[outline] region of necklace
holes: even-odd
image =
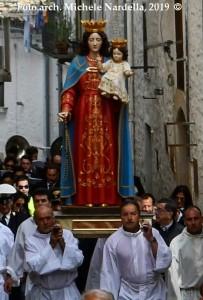
[[[91,62],[98,60],[95,58],[96,59],[90,58],[88,55],[87,58],[89,61],[93,61]]]
[[[97,59],[95,58],[96,59],[91,58],[88,56],[86,56],[88,64],[92,67],[96,67],[97,65]]]

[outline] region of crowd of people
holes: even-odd
[[[168,198],[157,199],[150,193],[145,193],[138,177],[135,177],[135,184],[136,198],[125,198],[120,207],[120,213],[122,225],[117,231],[108,238],[99,238],[93,245],[93,252],[87,274],[80,274],[86,254],[78,240],[67,230],[55,221],[55,211],[60,211],[62,204],[60,192],[60,171],[61,157],[52,158],[43,163],[37,164],[37,148],[29,147],[26,154],[19,159],[11,154],[7,154],[1,166],[0,189],[0,229],[2,238],[0,244],[0,273],[0,299],[5,300],[36,300],[50,299],[97,300],[125,300],[129,299],[142,300],[176,300],[203,300],[203,267],[201,258],[203,251],[202,216],[201,210],[193,204],[191,193],[186,185],[178,185]],[[150,219],[145,219],[145,214],[150,215]],[[83,243],[90,243],[84,239]]]
[[[10,170],[2,172],[0,188],[0,229],[2,237],[0,243],[1,270],[0,285],[0,299],[5,300],[38,300],[49,299],[98,300],[125,300],[129,299],[142,300],[146,299],[153,300],[186,300],[190,299],[200,300],[203,287],[203,272],[202,257],[203,249],[202,216],[201,210],[193,204],[192,197],[188,187],[184,185],[177,186],[168,198],[157,199],[150,193],[144,193],[139,197],[125,199],[120,206],[121,227],[108,238],[99,238],[94,249],[87,277],[85,289],[81,289],[77,283],[78,269],[83,264],[84,254],[80,248],[78,241],[69,230],[63,229],[61,225],[55,221],[54,214],[58,199],[60,202],[59,169],[52,161],[45,164],[43,170],[44,176],[31,185],[29,171],[32,172],[32,160],[30,169],[26,168],[28,164],[22,164],[27,156],[22,156],[18,165],[9,166]],[[5,174],[10,172],[11,181],[4,182]],[[146,221],[145,215],[150,215],[150,218]],[[16,170],[23,172],[16,175]],[[4,161],[5,168],[8,157]]]
[[[50,196],[52,200],[53,210],[61,210],[60,185],[60,175],[61,157],[60,155],[56,155],[50,158],[47,158],[46,162],[38,160],[38,149],[33,146],[26,149],[26,153],[20,157],[18,157],[18,153],[14,151],[6,153],[6,156],[3,162],[1,162],[0,169],[0,184],[9,184],[15,186],[16,190],[16,194],[14,195],[11,208],[13,212],[23,211],[29,215],[33,215],[34,210],[33,205],[32,192],[37,188],[47,188],[50,192]]]
[[[201,262],[201,257],[203,252],[202,227],[202,215],[201,211],[198,207],[193,205],[192,198],[187,186],[181,185],[176,187],[170,198],[155,200],[154,196],[149,193],[145,193],[140,197],[136,197],[136,201],[125,201],[121,206],[121,213],[122,227],[107,239],[102,238],[98,239],[92,258],[89,269],[86,285],[86,289],[96,288],[100,287],[112,292],[116,299],[148,299],[189,300],[193,299],[200,300],[202,294],[203,274]],[[144,221],[145,213],[153,213],[151,224]],[[178,205],[181,199],[182,205]],[[140,212],[143,214],[140,219]],[[161,251],[166,251],[165,255]],[[160,262],[159,255],[161,256]]]

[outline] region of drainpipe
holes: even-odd
[[[129,118],[131,134],[132,144],[133,157],[133,161],[134,161],[135,153],[135,125],[134,121],[135,109],[134,88],[134,76],[132,76],[128,81],[128,92],[130,101],[129,106]],[[127,9],[125,22],[127,29],[125,33],[127,37],[128,45],[128,61],[131,66],[133,66],[134,59],[133,58],[134,53],[133,50],[133,26],[132,11]],[[126,6],[131,6],[134,2],[131,0],[126,0]],[[134,164],[134,169],[135,167],[135,162]]]
[[[190,106],[189,95],[190,97],[189,90],[189,77],[190,79],[189,72],[189,41],[188,24],[189,9],[188,6],[188,0],[186,2],[185,19],[185,39],[186,57],[187,57],[186,62],[186,105],[187,121],[190,122]],[[203,1],[202,2],[203,4]]]
[[[46,147],[50,147],[50,84],[49,80],[50,66],[49,58],[46,54],[44,57],[45,57],[45,106],[46,116],[45,120],[46,126]]]
[[[186,81],[185,88],[186,106],[186,114],[187,122],[190,122],[190,78],[189,59],[189,28],[188,23],[189,9],[189,5],[188,0],[186,1],[185,14],[185,50],[186,58],[187,58],[185,63]],[[188,157],[189,157],[191,162],[193,161],[193,157],[192,152],[190,146],[188,149]],[[191,142],[191,135],[190,124],[189,127],[189,135],[188,133],[189,145]],[[202,1],[202,6],[203,4],[203,0]]]
[[[58,75],[58,112],[62,111],[61,110],[60,100],[60,96],[62,92],[63,85],[62,74],[62,66],[59,62],[58,60],[57,64],[57,68],[58,72],[57,77]],[[60,122],[59,123],[59,136],[62,136],[64,131],[64,124]]]

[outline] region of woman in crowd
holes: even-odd
[[[193,205],[193,202],[191,194],[189,188],[185,185],[178,185],[180,186],[176,186],[176,187],[173,192],[172,191],[171,198],[176,202],[178,210],[178,216],[177,221],[183,224],[184,226],[184,212],[188,207]]]

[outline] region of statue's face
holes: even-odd
[[[123,55],[123,54],[118,48],[114,48],[116,49],[113,49],[113,57],[114,61],[118,62],[121,61],[122,61]]]
[[[99,51],[101,47],[102,43],[102,39],[100,35],[97,33],[93,33],[89,36],[88,40],[88,44],[90,51],[91,52],[95,53],[99,53]]]

